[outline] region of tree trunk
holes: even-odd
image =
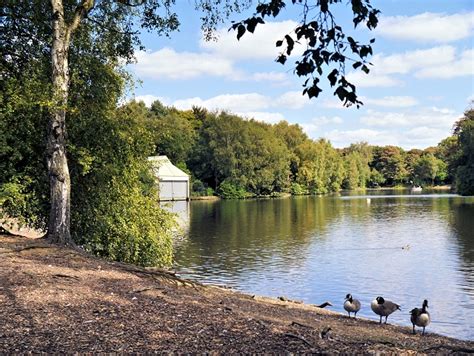
[[[48,230],[48,237],[52,242],[67,245],[73,245],[70,232],[70,178],[66,154],[66,128],[65,124],[69,82],[68,64],[69,32],[64,19],[64,10],[61,0],[51,0],[53,11],[53,40],[51,54],[52,67],[53,103],[48,126],[47,159],[48,172],[50,185],[50,200],[51,206]]]

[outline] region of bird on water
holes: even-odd
[[[410,313],[411,315],[411,320],[413,327],[413,334],[416,334],[415,327],[416,326],[423,327],[423,330],[422,335],[424,335],[426,326],[428,326],[431,320],[430,319],[430,315],[428,311],[426,310],[428,307],[428,300],[425,299],[422,304],[422,308],[416,308],[412,309]]]
[[[354,318],[356,318],[357,311],[358,312],[361,308],[361,304],[359,300],[353,298],[351,294],[347,294],[345,300],[343,307],[348,313],[350,318],[352,312],[353,314],[354,312]]]
[[[385,319],[385,324],[387,323],[387,319],[389,315],[398,310],[401,310],[399,305],[391,301],[387,300],[380,296],[379,295],[376,299],[371,302],[371,308],[374,313],[380,316],[380,325],[382,322],[382,318],[384,315]]]

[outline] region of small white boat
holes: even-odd
[[[411,188],[411,192],[420,192],[422,191],[422,187],[420,186],[415,186]]]

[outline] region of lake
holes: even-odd
[[[432,323],[426,330],[459,338],[474,340],[474,199],[448,194],[412,194],[408,191],[371,191],[364,195],[307,196],[277,199],[232,201],[196,201],[184,203],[185,209],[180,212],[185,225],[184,236],[177,240],[175,248],[176,269],[183,276],[206,283],[226,285],[248,293],[276,297],[281,296],[314,304],[318,304],[328,300],[334,304],[332,310],[343,312],[344,295],[351,293],[362,302],[362,310],[357,314],[378,321],[370,308],[370,303],[378,294],[403,306],[388,318],[390,324],[411,325],[408,312],[414,307],[420,307],[424,298],[429,300]]]

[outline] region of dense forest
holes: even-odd
[[[227,112],[210,112],[198,107],[185,111],[165,106],[157,100],[148,108],[141,102],[132,102],[122,108],[138,119],[151,134],[156,148],[154,154],[166,155],[178,166],[192,175],[192,189],[194,195],[218,195],[225,198],[240,198],[260,196],[277,196],[287,192],[294,195],[309,194],[323,194],[344,189],[409,186],[455,185],[461,194],[473,194],[472,182],[474,173],[472,154],[473,126],[473,110],[467,111],[465,117],[456,123],[453,134],[440,142],[436,147],[406,150],[395,146],[372,146],[364,142],[355,143],[343,149],[334,148],[326,139],[312,140],[305,134],[300,126],[283,121],[273,125],[254,120],[247,120]]]

